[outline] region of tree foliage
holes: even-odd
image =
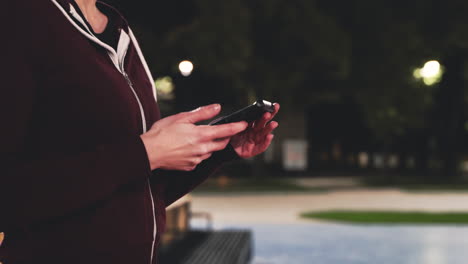
[[[173,3],[160,1],[138,5],[121,0],[114,0],[115,4],[124,8],[124,12],[136,26],[152,68],[157,74],[177,74],[176,64],[182,59],[191,59],[205,78],[215,80],[216,87],[245,101],[259,96],[280,101],[289,108],[298,107],[300,111],[311,105],[326,102],[340,102],[351,100],[358,104],[365,116],[365,120],[375,139],[388,143],[412,131],[432,127],[432,114],[440,103],[440,93],[450,93],[452,86],[464,86],[466,81],[451,82],[429,87],[412,78],[414,69],[423,65],[425,61],[432,59],[444,60],[456,50],[468,50],[468,11],[468,2],[459,0],[442,1],[438,0],[391,1],[383,0],[268,0],[228,0],[224,1],[206,0],[184,0]],[[466,68],[460,71],[466,80],[468,73]],[[460,93],[465,99],[465,106],[467,93]],[[467,112],[462,104],[460,111]]]

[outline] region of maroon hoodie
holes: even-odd
[[[191,172],[151,170],[145,148],[140,137],[160,116],[154,91],[153,80],[132,32],[123,18],[114,22],[122,29],[117,51],[100,42],[90,32],[68,0],[14,0],[5,2],[0,18],[3,32],[1,37],[2,65],[0,73],[0,121],[2,125],[0,132],[0,232],[5,232],[5,240],[0,249],[0,262],[17,264],[24,263],[123,263],[141,264],[156,263],[155,248],[164,229],[166,207],[198,185],[222,163],[237,157],[231,147],[216,153]]]

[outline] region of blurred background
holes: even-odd
[[[468,245],[468,191],[468,1],[414,0],[410,1],[364,0],[223,0],[135,1],[111,0],[112,4],[126,16],[139,39],[155,79],[160,106],[164,116],[212,103],[221,103],[225,114],[261,99],[279,102],[283,108],[276,119],[280,123],[273,145],[265,154],[251,160],[240,161],[227,165],[168,214],[168,222],[172,224],[166,239],[168,263],[177,263],[173,256],[197,255],[199,259],[216,252],[215,248],[238,234],[240,238],[225,247],[241,253],[232,253],[257,264],[276,263],[467,263],[468,255],[464,250]],[[221,235],[210,245],[209,234]],[[218,260],[212,263],[232,263]]]

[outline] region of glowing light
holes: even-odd
[[[159,98],[169,100],[174,99],[174,93],[175,87],[171,77],[166,76],[166,77],[159,78],[155,81],[155,85],[157,92]]]
[[[194,66],[192,62],[185,60],[186,61],[182,61],[179,65],[179,69],[182,75],[186,77],[190,76],[194,68]]]
[[[361,168],[367,168],[369,164],[369,157],[368,153],[364,152],[360,152],[358,155],[358,163]]]
[[[423,78],[431,78],[435,77],[440,73],[441,67],[440,63],[437,61],[428,61],[430,62],[426,62],[423,68],[421,69],[420,73]]]
[[[421,74],[421,69],[415,69],[413,73],[413,75],[416,79],[420,79],[423,78]]]
[[[441,81],[443,73],[443,69],[441,65],[438,61],[434,60],[433,60],[426,62],[422,68],[414,69],[413,74],[414,78],[418,79],[422,79],[423,83],[429,86],[433,85]]]
[[[437,83],[438,82],[437,79],[433,78],[423,78],[423,81],[427,86],[431,86]]]

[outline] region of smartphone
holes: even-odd
[[[217,125],[230,123],[244,121],[248,122],[252,122],[261,118],[266,112],[273,113],[275,109],[274,105],[275,104],[265,100],[258,100],[251,105],[237,111],[229,115],[218,118],[209,123],[209,125]]]

